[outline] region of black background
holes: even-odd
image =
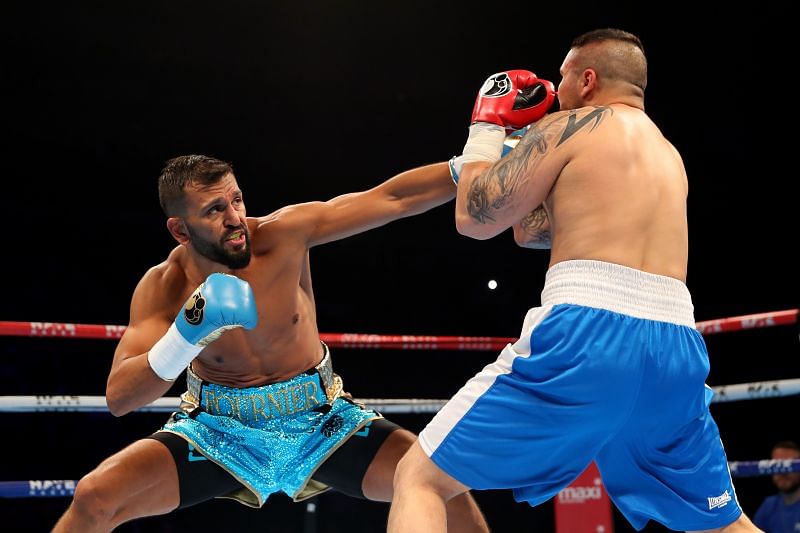
[[[673,3],[606,4],[587,10],[568,3],[429,2],[180,2],[12,2],[0,7],[2,108],[3,283],[0,320],[126,324],[131,290],[148,267],[163,260],[173,245],[157,202],[156,177],[166,159],[183,153],[204,153],[232,161],[251,215],[262,215],[284,205],[370,188],[403,169],[447,159],[462,149],[474,95],[487,75],[508,68],[527,68],[557,83],[559,66],[573,36],[596,27],[617,26],[641,36],[651,64],[646,109],[684,156],[689,176],[690,261],[688,279],[698,320],[797,308],[797,215],[795,185],[796,91],[790,79],[797,62],[783,10],[765,3],[743,9],[703,4],[704,14]],[[527,308],[537,305],[548,261],[547,252],[516,248],[509,232],[489,241],[475,241],[456,234],[452,204],[310,252],[321,332],[516,336]],[[117,420],[107,414],[4,414],[0,414],[3,431],[0,480],[77,479],[123,445],[156,429],[164,418],[162,414],[132,414]],[[3,338],[1,345],[0,395],[102,395],[113,349],[111,341]],[[484,352],[338,351],[335,365],[356,397],[447,397],[496,354]],[[707,337],[712,366],[709,385],[800,377],[796,327],[783,327]],[[259,511],[224,500],[122,526],[120,531],[303,531],[306,506],[276,495]],[[730,461],[766,458],[776,439],[799,438],[796,397],[713,405]],[[354,500],[330,492],[318,499],[316,531],[382,531],[388,505]],[[514,503],[508,490],[476,493],[494,531],[553,531],[552,502],[535,508]],[[0,500],[4,531],[46,531],[69,504],[65,499]],[[737,481],[739,501],[749,515],[772,489],[768,476]],[[428,415],[398,415],[394,420],[418,432]],[[615,513],[617,531],[631,528]],[[499,281],[496,291],[486,288],[489,278]]]

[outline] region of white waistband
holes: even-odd
[[[542,305],[572,304],[604,309],[615,312],[641,318],[695,327],[691,297],[687,287],[682,281],[668,277],[649,273],[620,265],[598,261],[586,260],[571,260],[558,263],[548,270],[541,298]]]

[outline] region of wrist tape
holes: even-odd
[[[205,346],[197,346],[187,341],[178,330],[174,322],[167,332],[150,350],[148,354],[148,363],[157,376],[166,381],[174,381],[189,364],[202,350]]]
[[[470,162],[483,161],[493,163],[501,158],[506,133],[503,127],[495,124],[483,122],[476,122],[470,126],[468,139],[464,147],[462,155],[455,157],[451,163],[451,172],[456,183],[461,172],[463,165]]]

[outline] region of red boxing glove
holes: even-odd
[[[553,83],[549,81],[540,79],[532,72],[524,70],[511,70],[493,74],[484,83],[479,92],[472,114],[472,124],[479,122],[486,122],[502,126],[508,131],[518,130],[544,117],[555,101],[556,93]]]

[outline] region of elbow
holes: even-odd
[[[120,395],[115,393],[111,387],[108,387],[106,393],[106,404],[111,414],[116,417],[122,416],[130,412],[131,409]]]
[[[111,397],[107,396],[106,401],[109,412],[115,417],[120,417],[128,413],[130,411],[125,409],[122,403],[114,400]]]
[[[517,225],[513,226],[513,232],[514,240],[517,245],[521,247],[526,247],[527,241],[527,236],[523,230]]]
[[[490,228],[483,224],[478,223],[466,215],[456,215],[456,228],[459,234],[478,240],[486,240],[497,234],[492,232]]]
[[[549,243],[542,240],[537,240],[535,236],[533,236],[518,225],[514,225],[513,228],[514,240],[517,245],[524,248],[547,249],[549,248]]]
[[[521,247],[531,249],[536,249],[547,250],[551,249],[551,244],[550,237],[547,233],[535,236],[528,233],[524,230],[516,226],[514,228],[514,239],[516,244]]]
[[[122,405],[114,402],[107,398],[107,406],[110,413],[115,417],[120,417],[128,413],[129,410],[124,409]]]
[[[457,232],[462,235],[469,237],[471,237],[471,221],[465,216],[457,214],[455,222]]]

